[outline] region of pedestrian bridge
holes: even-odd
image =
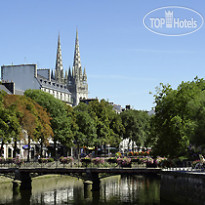
[[[78,176],[86,180],[92,181],[93,187],[93,189],[97,189],[99,188],[100,180],[99,174],[112,174],[116,175],[123,174],[133,174],[137,175],[148,174],[160,174],[161,170],[162,169],[156,168],[43,168],[27,167],[29,168],[22,167],[16,168],[18,167],[10,168],[3,167],[1,168],[0,169],[0,174],[9,175],[13,175],[14,181],[14,182],[18,180],[19,181],[21,182],[20,188],[23,189],[31,189],[32,187],[31,183],[32,181],[32,175],[41,175],[52,174],[69,175],[73,175]],[[15,182],[13,186],[16,186]]]

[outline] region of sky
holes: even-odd
[[[145,15],[155,9],[170,6],[177,6],[189,8],[200,13],[202,17],[205,17],[205,0],[199,0],[100,0],[19,0],[17,1],[11,0],[1,1],[0,2],[1,11],[0,14],[0,65],[35,63],[40,68],[46,68],[55,69],[58,33],[60,33],[62,50],[63,66],[66,71],[73,63],[76,27],[78,30],[81,60],[81,65],[86,68],[88,78],[89,94],[89,98],[105,99],[120,105],[124,106],[128,104],[133,108],[139,110],[151,110],[154,105],[154,99],[155,89],[160,83],[169,84],[175,89],[183,81],[192,81],[197,75],[200,79],[205,77],[205,24],[197,31],[188,35],[178,36],[165,36],[156,34],[144,27],[143,20]]]

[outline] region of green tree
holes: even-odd
[[[126,110],[120,114],[122,121],[122,123],[125,129],[125,132],[123,136],[124,139],[128,138],[131,142],[131,140],[137,144],[139,146],[144,146],[145,142],[146,141],[149,134],[150,126],[150,117],[146,111],[134,110]]]
[[[46,93],[40,90],[27,90],[25,93],[26,96],[29,97],[35,101],[40,105],[45,108],[50,115],[52,119],[51,120],[51,126],[53,130],[54,136],[54,143],[55,157],[56,155],[56,142],[58,141],[60,142],[67,147],[71,146],[73,142],[73,135],[71,127],[71,121],[72,123],[71,115],[68,114],[68,107],[65,103],[60,100],[56,99],[55,97],[48,93]]]
[[[0,130],[1,144],[0,153],[2,156],[3,147],[5,143],[10,142],[11,142],[12,139],[14,139],[15,143],[20,133],[20,125],[16,116],[11,110],[0,107]],[[14,153],[16,153],[16,145],[14,151]],[[15,157],[15,154],[14,155]]]
[[[11,142],[12,138],[14,139],[14,143],[18,138],[21,130],[20,128],[20,125],[16,116],[16,113],[9,109],[6,109],[4,106],[3,101],[5,96],[7,95],[6,92],[2,91],[0,91],[0,132],[1,142],[0,155],[2,155],[4,143]],[[16,145],[14,148],[14,155],[15,157],[16,149]]]
[[[108,103],[107,101],[103,100],[99,101],[97,100],[89,103],[88,108],[88,110],[91,116],[95,121],[96,122],[97,134],[98,138],[97,139],[97,144],[100,145],[110,144],[116,146],[118,146],[120,141],[121,141],[122,133],[124,132],[124,128],[122,124],[121,120],[113,109],[113,106]]]
[[[197,140],[204,135],[201,134],[205,131],[203,124],[204,104],[204,100],[205,80],[196,78],[191,82],[182,82],[175,91],[173,90],[170,85],[165,85],[161,84],[161,88],[160,88],[155,96],[155,101],[156,105],[155,110],[155,114],[152,118],[151,123],[152,127],[149,142],[151,143],[156,154],[164,155],[173,157],[181,155],[185,153],[190,142],[197,144],[202,143]]]
[[[4,106],[8,109],[15,113],[22,128],[23,129],[27,131],[28,137],[28,160],[29,162],[30,141],[31,139],[37,142],[39,142],[40,140],[41,145],[41,149],[42,151],[43,144],[47,143],[49,138],[53,135],[52,129],[50,126],[50,122],[51,118],[50,117],[44,109],[34,101],[31,99],[25,96],[11,95],[7,95],[5,96],[4,97]],[[15,144],[15,148],[16,146],[17,139],[14,138]]]
[[[82,140],[80,141],[85,145],[91,146],[96,145],[94,146],[110,144],[114,146],[118,146],[120,141],[121,141],[122,134],[124,130],[120,116],[113,111],[113,106],[108,103],[108,102],[104,100],[98,101],[96,98],[96,100],[89,103],[88,105],[84,103],[80,103],[79,105],[74,108],[75,113],[75,117],[74,117],[76,125],[77,125],[77,131],[75,135],[79,137],[77,138]]]

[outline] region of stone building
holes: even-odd
[[[9,65],[1,65],[1,71],[2,85],[6,87],[11,93],[16,94],[22,94],[28,89],[40,89],[51,94],[55,97],[63,101],[72,106],[76,106],[80,101],[80,99],[88,99],[88,90],[87,75],[84,67],[83,75],[81,64],[79,47],[78,32],[76,31],[74,58],[72,72],[70,68],[64,72],[62,60],[61,44],[60,39],[60,35],[58,36],[58,40],[56,62],[55,71],[48,69],[38,69],[36,64]]]

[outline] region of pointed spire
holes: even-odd
[[[58,43],[57,50],[56,65],[55,72],[56,76],[55,74],[55,79],[59,82],[61,82],[64,76],[63,75],[63,68],[62,59],[61,46],[60,37],[60,33],[58,36]]]
[[[76,28],[76,35],[75,44],[74,59],[73,66],[76,72],[79,73],[79,68],[81,67],[80,54],[79,46],[78,35],[78,31]]]
[[[68,84],[72,84],[72,80],[73,80],[71,72],[71,69],[69,65],[68,75],[67,80]]]
[[[71,73],[71,69],[69,65],[68,76],[68,78],[71,78],[72,77]]]
[[[87,79],[86,68],[84,67],[83,77],[83,81],[87,81]]]

